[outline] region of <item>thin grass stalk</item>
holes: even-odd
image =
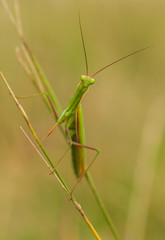
[[[22,29],[20,16],[19,9],[19,5],[17,0],[14,0],[14,4],[16,12],[16,20],[15,18],[10,10],[6,1],[7,0],[2,0],[3,5],[6,11],[11,22],[14,26],[17,33],[21,41],[21,47],[23,51],[26,58],[28,64],[34,76],[34,80],[39,92],[47,92],[51,98],[54,105],[58,112],[61,114],[62,110],[62,109],[58,100],[50,84],[42,70],[42,69],[39,64],[33,53],[31,51],[23,36],[23,31]]]
[[[33,128],[25,111],[21,105],[18,101],[16,97],[8,83],[1,71],[0,74],[0,75],[6,86],[8,88],[9,92],[17,106],[21,113],[28,126],[34,137],[36,141],[40,147],[47,160],[47,161],[43,161],[46,163],[48,162],[50,164],[45,164],[48,166],[51,171],[51,173],[55,176],[62,187],[70,198],[72,202],[75,206],[77,210],[78,210],[85,221],[93,234],[97,240],[101,240],[100,236],[98,234],[93,226],[87,217],[80,205],[76,200],[74,196],[71,196],[71,192],[67,186],[57,170],[56,170],[54,165],[46,151],[40,141],[36,134],[34,129]]]

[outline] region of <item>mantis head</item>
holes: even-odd
[[[89,87],[87,86],[91,85],[95,83],[95,80],[89,76],[81,75],[81,81],[83,82],[84,86]]]

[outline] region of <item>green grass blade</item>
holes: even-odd
[[[120,240],[119,236],[115,227],[105,207],[103,203],[101,198],[98,193],[91,177],[89,173],[87,172],[85,175],[87,181],[93,193],[97,203],[98,203],[98,205],[107,223],[115,239],[116,240]]]

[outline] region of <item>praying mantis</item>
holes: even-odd
[[[85,57],[86,69],[86,75],[81,75],[81,81],[79,84],[75,93],[67,106],[59,117],[58,117],[56,113],[57,122],[47,134],[43,138],[41,141],[44,141],[46,137],[47,137],[55,130],[57,126],[63,123],[65,124],[66,138],[67,142],[69,143],[69,147],[60,159],[61,160],[67,151],[71,148],[72,150],[72,157],[74,169],[76,175],[78,179],[76,183],[71,192],[71,196],[78,183],[88,170],[99,155],[100,149],[86,145],[85,144],[85,138],[83,120],[81,101],[83,97],[88,90],[89,87],[95,83],[95,81],[93,77],[107,68],[118,62],[123,60],[133,55],[143,51],[152,46],[149,46],[131,53],[107,65],[96,72],[90,77],[88,73],[88,65],[85,44],[80,17],[79,13],[79,23],[84,53]],[[84,163],[85,155],[85,148],[96,152],[95,156],[87,168],[85,170],[85,161]]]
[[[135,54],[143,51],[151,46],[138,50],[127,55],[107,65],[96,72],[90,77],[88,70],[88,63],[83,34],[80,17],[79,13],[79,21],[81,36],[85,58],[86,68],[86,75],[81,75],[81,81],[79,84],[75,93],[67,106],[60,115],[58,109],[55,109],[51,95],[47,94],[51,107],[54,113],[55,117],[57,121],[50,131],[42,138],[41,143],[56,129],[56,127],[62,125],[60,124],[65,124],[65,132],[64,137],[65,135],[66,140],[69,144],[69,146],[57,163],[59,163],[70,148],[71,148],[73,165],[75,174],[78,179],[71,192],[71,197],[72,199],[72,194],[78,184],[84,175],[85,175],[90,185],[98,203],[111,230],[115,238],[115,239],[119,239],[118,235],[114,227],[110,218],[107,213],[103,204],[96,192],[96,190],[92,182],[88,171],[91,166],[98,156],[100,152],[98,148],[92,147],[85,144],[85,134],[81,101],[87,91],[89,87],[95,83],[94,77],[101,72],[112,65],[125,59]],[[20,37],[23,45],[27,51],[29,55],[32,60],[33,64],[41,77],[42,79],[42,71],[39,66],[30,49],[19,32],[18,32]],[[85,148],[96,152],[95,156],[88,166],[86,168],[85,161]]]

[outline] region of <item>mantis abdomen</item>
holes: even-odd
[[[81,144],[85,145],[85,135],[84,126],[82,109],[82,105],[80,103],[78,106],[77,112],[76,110],[75,117],[73,123],[69,128],[72,140]],[[78,147],[74,145],[73,144],[71,148],[72,152],[72,160],[75,173],[77,177],[81,177],[79,176],[84,172],[85,168],[86,157],[85,154],[85,148],[81,147]]]

